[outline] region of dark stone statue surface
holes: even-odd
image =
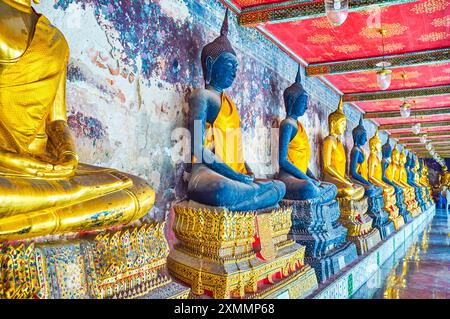
[[[384,209],[384,204],[383,191],[382,187],[372,184],[368,179],[368,159],[362,148],[368,142],[367,132],[364,126],[362,116],[360,122],[360,123],[352,132],[354,143],[350,156],[350,176],[354,182],[363,186],[365,190],[365,195],[368,199],[368,214],[373,220],[373,227],[379,229],[382,240],[390,235],[394,230],[393,225],[389,220],[389,215]]]
[[[228,28],[228,11],[227,11],[220,36],[211,43],[203,48],[201,59],[206,88],[194,91],[189,100],[190,112],[189,128],[192,138],[191,150],[195,160],[193,161],[191,175],[188,186],[188,195],[190,199],[199,203],[213,206],[224,207],[233,211],[240,211],[257,210],[275,206],[285,195],[285,185],[279,181],[265,180],[256,180],[250,168],[242,158],[242,150],[239,146],[235,149],[224,146],[221,150],[217,141],[227,136],[224,132],[223,136],[218,136],[222,132],[229,129],[234,130],[240,135],[240,118],[236,108],[230,98],[225,95],[224,90],[232,86],[235,80],[238,64],[236,54],[227,38]],[[215,145],[208,148],[205,142],[208,127],[212,128]],[[230,157],[232,161],[226,161]]]
[[[283,205],[293,207],[291,237],[300,244],[306,246],[306,256],[305,261],[315,269],[319,282],[324,282],[334,274],[357,258],[356,245],[346,241],[347,229],[342,226],[339,221],[340,214],[339,205],[335,198],[338,190],[334,184],[320,181],[315,177],[308,167],[310,156],[310,147],[305,129],[298,120],[306,112],[308,105],[308,95],[301,85],[300,66],[295,83],[284,91],[284,99],[287,116],[281,123],[279,145],[279,157],[280,171],[276,178],[285,183],[287,191]]]

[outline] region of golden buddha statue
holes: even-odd
[[[340,207],[340,220],[343,226],[348,230],[346,239],[356,244],[358,254],[361,255],[381,241],[380,232],[377,228],[373,228],[373,219],[367,214],[369,206],[365,187],[352,182],[346,173],[346,153],[342,142],[339,137],[345,132],[347,120],[343,112],[343,99],[341,98],[338,108],[336,111],[329,115],[328,121],[330,133],[325,139],[323,143],[323,162],[324,180],[335,184],[338,189],[337,199]]]
[[[62,33],[44,16],[35,12],[31,5],[31,0],[0,0],[0,171],[0,241],[11,240],[51,234],[102,229],[131,222],[145,215],[154,204],[155,196],[153,191],[142,179],[110,169],[96,167],[78,163],[78,158],[68,126],[66,115],[66,71],[69,54],[69,47]]]
[[[382,188],[383,192],[385,207],[389,214],[389,220],[393,221],[396,230],[398,230],[404,223],[403,217],[399,213],[399,209],[396,204],[396,195],[394,187],[384,182],[382,176],[382,163],[379,157],[381,151],[382,145],[378,132],[378,127],[375,134],[369,141],[370,153],[368,160],[368,180],[373,184]]]
[[[353,200],[361,200],[364,196],[365,190],[362,185],[354,184],[346,174],[346,155],[343,143],[342,142],[339,137],[343,134],[346,128],[347,121],[343,111],[343,99],[341,98],[338,108],[336,111],[329,115],[328,122],[330,134],[324,139],[323,146],[323,160],[324,180],[336,185],[338,189],[337,197],[340,197]]]
[[[395,147],[392,153],[393,161],[397,168],[395,178],[396,180],[403,188],[405,196],[405,200],[407,207],[408,211],[412,214],[413,217],[419,214],[420,210],[417,202],[415,198],[415,192],[414,188],[408,182],[408,178],[407,171],[405,165],[407,161],[406,155],[404,151],[400,152]]]

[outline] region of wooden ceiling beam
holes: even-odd
[[[379,130],[387,130],[404,129],[411,128],[414,123],[415,122],[411,121],[413,123],[402,124],[387,124],[381,125],[379,126]],[[443,126],[450,126],[450,121],[439,121],[435,122],[422,122],[421,124],[421,128],[431,128]],[[424,133],[419,134],[420,135]]]
[[[404,67],[450,62],[450,48],[443,48],[443,49],[419,51],[387,56],[385,57],[381,56],[368,58],[355,59],[340,61],[321,63],[311,64],[306,67],[306,75],[315,77],[319,76],[335,74],[342,74],[360,72],[364,72],[379,69],[376,65],[381,62],[384,61],[391,63],[393,65],[389,69]]]
[[[450,85],[442,85],[440,86],[436,86],[419,88],[398,90],[379,91],[371,92],[356,93],[344,94],[344,102],[361,102],[368,101],[385,100],[417,97],[441,95],[450,94]]]
[[[430,132],[425,132],[418,135],[415,134],[411,132],[412,133],[391,133],[389,138],[393,138],[401,140],[412,140],[419,139],[421,135],[426,134],[429,139],[431,138],[436,139],[443,137],[445,137],[449,138],[450,136],[450,127],[448,131]]]
[[[447,107],[433,108],[427,109],[411,110],[411,117],[431,116],[442,115],[450,115],[450,106],[445,106]],[[397,118],[401,118],[401,116],[400,111],[388,111],[384,112],[368,112],[364,114],[364,118],[367,119],[376,119]]]
[[[251,27],[267,23],[273,24],[287,22],[309,19],[325,16],[325,9],[323,1],[319,2],[314,2],[302,0],[288,0],[276,3],[253,6],[242,9],[237,8],[232,2],[231,0],[223,0],[226,4],[237,12],[238,16],[238,23],[243,26]],[[352,12],[360,11],[369,9],[375,5],[383,7],[407,3],[416,2],[419,0],[349,0],[349,11]]]

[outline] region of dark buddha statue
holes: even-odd
[[[422,190],[421,186],[417,183],[416,184],[415,165],[416,165],[413,154],[410,151],[407,156],[407,160],[405,164],[405,167],[407,171],[407,180],[408,184],[412,186],[414,189],[416,199],[422,211],[426,211],[426,204],[424,199]]]
[[[279,150],[279,159],[280,171],[276,177],[286,185],[286,196],[281,204],[292,208],[292,226],[290,235],[296,242],[306,246],[306,261],[315,269],[319,282],[325,282],[328,278],[353,261],[357,255],[355,244],[346,241],[347,229],[343,227],[339,221],[340,215],[338,202],[336,201],[337,187],[333,184],[319,181],[308,167],[311,151],[306,130],[298,119],[306,113],[308,105],[308,95],[301,84],[300,67],[299,67],[295,83],[286,89],[283,94],[286,111],[286,117],[282,122],[280,127]]]
[[[369,170],[368,165],[369,161],[362,147],[368,142],[367,132],[364,125],[362,116],[359,125],[354,128],[352,132],[354,142],[354,146],[351,151],[350,158],[350,175],[352,180],[355,184],[359,184],[363,186],[365,190],[365,195],[368,200],[368,214],[373,220],[373,226],[379,230],[382,239],[383,239],[390,235],[394,230],[394,225],[388,220],[388,213],[384,210],[385,204],[383,196],[383,187],[375,185],[369,181]]]
[[[276,205],[285,196],[285,187],[282,182],[269,180],[256,180],[250,168],[244,161],[241,126],[239,113],[231,98],[226,95],[224,90],[232,86],[235,79],[238,65],[236,54],[227,37],[228,29],[228,10],[219,37],[204,47],[201,56],[202,67],[206,86],[193,92],[189,100],[190,112],[189,129],[193,138],[191,148],[193,155],[193,161],[191,175],[188,186],[188,197],[195,202],[212,206],[225,207],[230,210],[235,211],[256,210]]]
[[[300,66],[299,68],[295,83],[284,91],[284,100],[287,116],[282,122],[280,127],[279,152],[279,162],[280,170],[278,177],[286,186],[286,199],[299,200],[308,200],[320,198],[320,202],[327,202],[334,199],[337,193],[337,188],[334,184],[319,181],[310,170],[308,167],[311,152],[307,134],[302,124],[298,121],[300,117],[304,115],[308,107],[308,95],[301,85],[300,70]]]
[[[368,198],[373,197],[378,197],[382,195],[382,187],[376,186],[369,182],[368,177],[368,168],[367,164],[368,162],[367,157],[362,148],[368,141],[367,132],[364,125],[362,116],[360,122],[360,123],[352,132],[354,142],[354,146],[351,151],[350,160],[350,174],[352,181],[363,186],[365,190],[365,194]]]

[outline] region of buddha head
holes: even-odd
[[[375,134],[369,141],[370,152],[377,155],[381,152],[381,141],[379,137],[378,130],[378,128],[377,127]]]
[[[333,134],[339,136],[343,134],[346,128],[347,121],[345,116],[343,112],[343,98],[341,97],[337,110],[329,115],[328,119],[328,123],[330,132],[330,134]]]
[[[228,10],[227,8],[221,31],[220,36],[203,48],[201,55],[201,60],[204,78],[207,85],[211,85],[212,86],[220,91],[230,87],[233,83],[235,79],[238,64],[236,54],[227,36],[228,34]]]
[[[394,145],[391,156],[393,163],[398,165],[399,163],[400,165],[400,154],[397,148],[397,145]]]
[[[404,148],[403,148],[399,156],[399,164],[404,165],[407,163],[407,159]]]
[[[287,115],[295,119],[299,117],[304,115],[308,107],[308,96],[301,83],[301,68],[299,64],[297,74],[294,85],[293,84],[285,90],[283,96]]]
[[[32,1],[30,0],[3,0],[5,3],[14,8],[20,11],[28,13],[32,13],[31,3]],[[33,0],[34,3],[36,4],[40,3],[40,0]]]
[[[361,116],[360,120],[359,125],[354,128],[352,132],[354,143],[357,147],[359,147],[365,145],[367,142],[367,132],[364,126],[363,117]]]
[[[391,158],[392,152],[392,148],[390,144],[389,137],[385,143],[382,148],[382,152],[383,158],[387,159]]]

